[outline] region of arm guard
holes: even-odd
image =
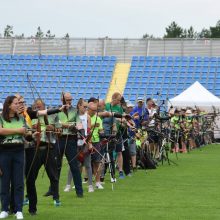
[[[116,118],[122,118],[122,114],[118,113],[113,113],[113,116]]]
[[[58,109],[48,109],[47,111],[47,115],[55,114],[60,112],[61,111],[57,108]]]

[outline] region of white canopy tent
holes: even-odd
[[[177,96],[169,100],[169,105],[171,105],[175,107],[185,107],[189,106],[190,107],[194,107],[196,106],[209,111],[212,111],[214,106],[216,109],[220,109],[220,99],[214,95],[205,88],[197,81],[180,94]]]
[[[177,96],[169,100],[169,106],[180,107],[198,107],[202,109],[207,111],[212,112],[214,111],[214,107],[219,113],[220,107],[220,99],[214,95],[205,88],[197,81],[180,94]],[[220,139],[220,134],[219,130],[220,126],[220,116],[217,116],[216,120],[215,118],[216,125],[214,129],[214,135],[216,139]]]

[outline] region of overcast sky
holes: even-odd
[[[45,32],[49,29],[58,37],[63,37],[65,33],[69,33],[71,37],[103,37],[108,36],[114,38],[141,38],[145,33],[152,34],[157,37],[162,37],[165,32],[165,28],[173,21],[175,21],[184,28],[188,28],[192,25],[198,32],[204,27],[214,26],[220,18],[220,0],[34,0],[0,0],[0,33],[2,34],[5,26],[8,24],[13,26],[16,34],[24,33],[27,36],[35,35],[38,25]]]

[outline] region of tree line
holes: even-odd
[[[14,37],[17,38],[21,38],[19,39],[25,38],[25,36],[23,32],[21,35],[18,35],[14,34],[13,27],[14,26],[8,25],[4,28],[4,30],[3,37],[6,38]],[[40,26],[37,29],[37,31],[35,35],[30,37],[42,38],[46,38],[51,39],[55,38],[55,34],[52,34],[50,30],[48,30],[45,34],[42,30]],[[69,34],[67,32],[64,37],[65,38],[69,38]]]
[[[216,24],[215,26],[211,26],[208,28],[204,28],[199,32],[195,31],[195,30],[192,25],[191,27],[190,25],[189,29],[183,28],[180,26],[174,21],[169,25],[165,28],[165,33],[163,37],[164,38],[190,38],[194,39],[201,38],[220,38],[220,19]],[[143,38],[154,38],[152,39],[159,38],[152,35],[150,35],[146,33],[146,34],[143,35]]]
[[[199,32],[195,31],[195,30],[192,25],[191,27],[190,25],[189,29],[183,28],[174,21],[169,25],[165,28],[165,33],[163,37],[164,38],[190,38],[194,39],[201,38],[220,38],[220,19],[216,24],[215,26],[211,26],[208,28],[204,28]],[[4,29],[3,38],[8,38],[12,37],[21,38],[21,39],[25,37],[24,32],[20,35],[16,35],[13,30],[13,26],[9,25],[7,25]],[[52,34],[50,30],[48,30],[45,34],[42,30],[40,26],[39,26],[35,35],[30,37],[45,38],[51,39],[55,38],[55,34]],[[144,38],[158,39],[162,37],[156,37],[147,33],[143,35],[143,39]],[[68,33],[66,34],[65,34],[64,38],[68,38],[70,37]]]

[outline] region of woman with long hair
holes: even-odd
[[[81,165],[86,167],[85,168],[86,174],[88,177],[84,179],[88,179],[88,192],[94,192],[94,189],[92,183],[92,173],[91,160],[91,156],[90,152],[92,149],[92,145],[88,143],[89,144],[85,145],[83,139],[82,141],[81,136],[78,141],[78,147],[81,152],[82,153],[78,156],[82,155],[81,161]],[[80,98],[77,104],[77,113],[82,123],[83,128],[85,132],[85,137],[87,137],[87,136],[90,131],[91,125],[91,121],[90,117],[87,113],[87,102],[82,98]],[[72,176],[70,171],[70,169],[68,173],[67,184],[64,190],[65,192],[69,192],[71,188],[71,184]]]
[[[22,208],[23,205],[24,187],[24,138],[23,140],[26,130],[26,125],[23,117],[18,116],[18,109],[19,105],[18,100],[16,96],[8,96],[4,102],[2,114],[0,116],[0,167],[2,172],[1,181],[1,187],[0,191],[1,195],[1,203],[2,209],[0,215],[0,219],[7,218],[9,209],[10,197],[10,185],[14,185],[14,193],[13,197],[15,205],[15,215],[17,219],[23,219]]]

